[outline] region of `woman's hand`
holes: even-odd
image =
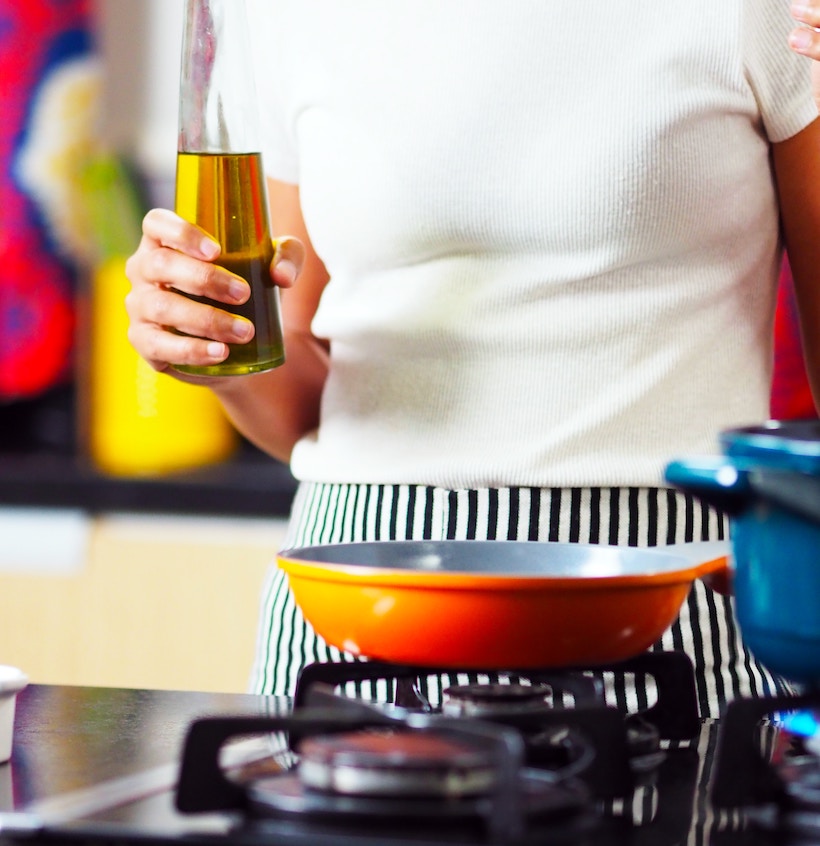
[[[310,327],[329,276],[313,247],[302,216],[298,185],[267,179],[272,231],[277,234],[271,272],[274,283],[290,289],[297,277],[300,282],[281,298],[286,365],[250,377],[198,377],[171,369],[173,364],[213,365],[228,356],[227,344],[250,340],[254,331],[227,311],[213,305],[198,302],[178,292],[197,295],[228,306],[246,300],[250,293],[247,283],[219,267],[219,248],[199,229],[168,210],[152,210],[144,217],[141,244],[127,262],[126,271],[132,287],[125,300],[130,322],[128,337],[139,354],[156,370],[168,372],[180,380],[204,384],[214,391],[237,429],[251,442],[281,461],[287,462],[295,443],[318,425],[322,392],[329,368],[328,343],[314,338]],[[277,233],[292,233],[287,238]]]
[[[136,252],[127,260],[126,271],[132,287],[125,300],[130,322],[128,337],[135,350],[157,371],[167,371],[175,364],[209,366],[223,361],[229,353],[228,344],[247,343],[255,333],[251,323],[217,307],[192,300],[179,292],[200,296],[229,305],[242,304],[250,295],[250,288],[245,280],[217,266],[221,247],[199,229],[169,210],[155,209],[146,214],[143,223],[143,236]],[[289,287],[295,282],[304,259],[304,247],[294,237],[277,240],[272,272],[273,281],[282,287]],[[172,372],[178,378],[203,384],[211,379]]]
[[[820,0],[795,0],[791,7],[791,15],[800,25],[794,29],[790,35],[789,44],[794,51],[817,61],[812,66],[811,71],[813,92],[815,101],[820,113]]]
[[[791,15],[799,25],[791,33],[789,43],[792,49],[801,54],[806,55],[814,59],[820,60],[820,0],[795,0],[790,7]]]

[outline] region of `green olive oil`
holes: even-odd
[[[179,152],[177,159],[175,211],[183,218],[199,226],[221,245],[222,252],[216,261],[221,267],[247,280],[251,289],[250,300],[238,306],[189,295],[194,299],[246,318],[254,324],[255,336],[249,343],[230,345],[230,354],[224,362],[210,366],[177,365],[176,369],[182,372],[209,376],[242,375],[270,370],[282,364],[285,360],[278,289],[271,280],[270,267],[274,252],[269,229],[267,198],[260,154],[208,153]]]

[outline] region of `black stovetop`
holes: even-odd
[[[175,806],[175,785],[186,731],[195,719],[207,716],[286,717],[293,711],[289,701],[281,698],[223,694],[31,685],[18,696],[13,759],[0,767],[0,837],[3,841],[107,843],[120,846],[143,843],[189,843],[196,846],[224,843],[348,846],[373,843],[382,846],[486,842],[468,826],[452,828],[445,836],[432,832],[411,818],[399,824],[318,825],[278,821],[243,824],[235,812],[180,813]],[[601,801],[573,820],[556,822],[526,835],[523,842],[651,846],[686,843],[748,846],[788,842],[782,834],[751,825],[740,810],[716,810],[710,802],[709,788],[721,726],[720,721],[701,721],[690,744],[675,744],[659,766],[649,786],[640,787],[621,799]],[[267,734],[243,738],[226,750],[236,763],[263,759],[278,741]]]

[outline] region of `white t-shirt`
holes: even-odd
[[[788,0],[691,0],[674,6],[654,0],[592,0],[582,6],[560,0],[252,0],[267,172],[278,179],[298,183],[308,232],[331,277],[313,323],[315,334],[330,341],[331,361],[319,428],[296,445],[291,466],[296,477],[311,481],[417,483],[449,487],[661,485],[663,468],[672,457],[716,451],[719,430],[766,419],[768,408],[774,294],[781,247],[769,144],[791,137],[817,116],[808,81],[810,61],[788,50]]]

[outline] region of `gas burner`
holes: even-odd
[[[568,684],[558,685],[541,682],[529,685],[519,684],[472,684],[447,687],[443,692],[442,713],[449,716],[473,717],[511,725],[521,725],[518,717],[536,717],[550,710],[563,707],[557,696]],[[639,712],[624,716],[625,737],[633,769],[642,772],[652,769],[663,760],[664,754],[660,747],[660,729]],[[573,741],[565,727],[559,725],[536,729],[524,734],[530,748],[539,753],[531,762],[535,763],[556,762],[560,759],[553,754],[558,750],[570,754],[583,742],[578,738]]]
[[[413,822],[414,831],[422,827],[439,828],[451,823],[479,823],[486,828],[496,827],[506,835],[504,822],[509,820],[515,829],[531,824],[575,819],[582,812],[590,812],[588,795],[580,783],[552,783],[531,772],[521,772],[513,783],[516,799],[513,815],[505,807],[506,803],[493,792],[480,796],[464,796],[447,799],[415,796],[393,797],[350,796],[313,790],[307,787],[297,775],[288,773],[256,781],[247,788],[247,807],[255,819],[313,820],[333,823],[334,827],[366,819],[370,824],[377,823],[395,825],[397,821]]]
[[[363,731],[309,738],[299,745],[298,775],[304,787],[334,794],[361,796],[403,796],[448,798],[485,795],[494,789],[499,774],[487,750],[458,738],[449,737],[433,731],[400,730]]]
[[[539,683],[533,685],[492,683],[484,684],[477,684],[456,685],[445,688],[442,694],[442,713],[448,716],[461,717],[474,717],[482,719],[489,719],[522,713],[540,712],[547,708],[553,707],[553,687],[547,684]]]
[[[783,722],[784,730],[790,734],[807,752],[816,757],[820,757],[820,704],[817,707],[799,710],[786,716]],[[820,701],[820,694],[817,699]]]
[[[445,686],[440,712],[488,718],[505,722],[521,717],[524,723],[533,715],[548,711],[591,710],[606,707],[601,684],[586,667],[542,671],[487,668],[471,673],[491,677],[506,677],[510,682]],[[327,706],[326,691],[384,682],[394,695],[385,702],[407,710],[435,713],[437,709],[430,705],[422,679],[459,675],[460,669],[405,666],[375,661],[319,662],[306,666],[299,675],[294,700],[295,711],[321,703]],[[692,662],[683,652],[667,652],[647,652],[621,663],[593,668],[597,675],[608,672],[651,676],[655,682],[657,701],[640,714],[641,718],[656,728],[660,739],[674,743],[681,741],[687,743],[701,731]],[[526,680],[523,685],[513,679]]]
[[[513,841],[537,821],[575,825],[595,817],[584,782],[525,767],[523,741],[516,730],[479,721],[415,715],[405,720],[370,709],[335,714],[325,709],[306,709],[289,717],[249,718],[213,717],[199,720],[191,725],[183,754],[176,799],[178,809],[186,813],[227,810],[249,812],[253,820],[277,819],[305,823],[315,819],[338,826],[358,824],[362,819],[394,827],[397,820],[413,820],[414,826],[437,828],[455,823],[481,826],[490,842]],[[296,745],[300,759],[296,769],[252,779],[246,783],[228,777],[220,765],[220,750],[233,737],[283,732],[299,738]]]
[[[365,683],[393,691],[393,700],[377,704],[381,709],[406,714],[410,712],[437,713],[460,719],[476,719],[516,729],[525,743],[526,763],[567,777],[579,775],[597,798],[611,798],[652,783],[655,771],[667,755],[662,745],[688,744],[700,729],[692,664],[685,654],[674,652],[649,652],[621,664],[594,668],[597,676],[582,668],[533,672],[488,670],[478,673],[489,681],[443,686],[440,708],[434,709],[427,700],[424,680],[432,676],[453,678],[461,673],[454,669],[411,667],[376,662],[331,662],[308,665],[300,675],[293,704],[296,711],[315,706],[344,711],[377,706],[369,698],[350,697],[349,688],[363,689]],[[627,715],[605,704],[600,674],[607,671],[648,675],[654,679],[658,700],[647,710]]]
[[[524,739],[527,763],[534,766],[546,767],[558,772],[581,772],[589,766],[594,757],[593,745],[582,734],[568,727],[565,720],[557,720],[552,711],[561,704],[556,701],[568,685],[565,680],[563,684],[540,682],[528,685],[517,683],[502,684],[497,683],[458,685],[448,687],[443,690],[442,713],[448,716],[479,719],[517,728]],[[601,705],[596,696],[593,701]]]
[[[204,718],[191,725],[184,749],[176,796],[177,809],[185,813],[231,811],[237,820],[237,842],[257,842],[267,832],[298,831],[310,838],[319,832],[350,843],[365,830],[371,838],[384,835],[386,843],[412,826],[414,842],[535,843],[584,843],[587,832],[624,823],[677,833],[688,831],[699,760],[690,742],[698,732],[692,663],[680,653],[647,654],[617,667],[618,671],[652,676],[658,692],[656,703],[633,716],[606,704],[595,676],[583,670],[538,672],[493,671],[468,674],[471,684],[444,685],[446,707],[437,712],[426,701],[430,676],[462,679],[460,671],[353,662],[310,665],[300,676],[292,714],[266,718]],[[235,738],[256,734],[281,737],[280,771],[227,774],[222,768],[222,747]],[[358,696],[375,690],[388,693],[388,702]],[[503,684],[474,684],[474,679],[503,678]],[[661,798],[684,791],[682,801],[667,802]]]

